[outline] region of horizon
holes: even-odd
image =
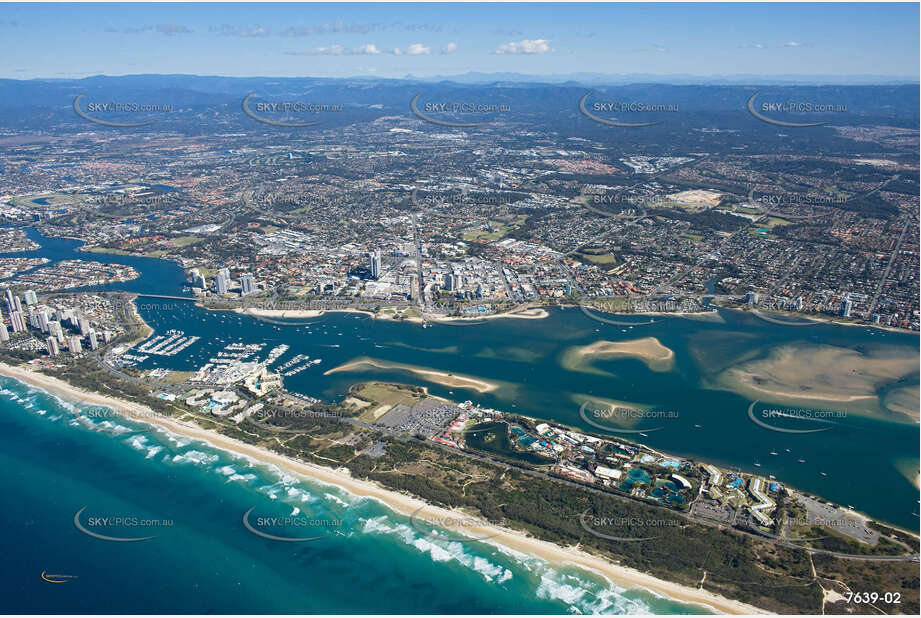
[[[871,77],[878,79],[918,81],[918,4],[900,3],[706,4],[567,4],[565,14],[547,3],[446,4],[311,4],[197,3],[183,4],[65,3],[53,5],[8,3],[0,23],[0,34],[5,40],[2,79],[79,79],[91,76],[162,75],[181,74],[230,77],[276,77],[423,79],[481,73],[515,74],[540,77],[571,74],[576,66],[579,74],[689,76],[699,79],[717,79],[740,75],[756,75],[767,79],[789,77],[783,70],[795,65],[803,79]]]
[[[578,72],[554,74],[468,71],[459,73],[427,76],[408,75],[400,76],[347,75],[339,76],[305,75],[243,75],[188,73],[135,73],[113,74],[101,73],[75,77],[57,77],[39,76],[27,78],[13,77],[0,77],[0,81],[31,82],[78,81],[102,78],[134,78],[138,77],[163,78],[240,79],[322,80],[337,81],[353,80],[414,82],[421,81],[437,81],[462,85],[487,85],[491,83],[519,83],[523,85],[563,85],[570,84],[579,85],[588,82],[600,85],[611,84],[624,85],[725,86],[746,86],[767,85],[786,86],[908,86],[921,84],[921,79],[905,76],[874,74],[811,75],[805,74],[716,74],[712,75]],[[605,79],[616,80],[604,83]]]

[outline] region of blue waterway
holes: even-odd
[[[84,252],[79,250],[85,243],[81,240],[66,238],[46,237],[33,228],[25,228],[26,236],[41,246],[40,249],[26,252],[0,253],[0,257],[13,257],[30,258],[39,257],[48,258],[52,262],[26,272],[31,272],[52,266],[54,263],[65,260],[82,260],[130,266],[136,269],[140,276],[132,281],[115,283],[102,286],[83,287],[79,290],[91,291],[102,290],[118,290],[151,294],[182,295],[181,289],[185,283],[184,271],[177,263],[166,260],[133,256]]]
[[[918,335],[822,323],[803,327],[777,326],[740,311],[721,311],[716,320],[658,319],[655,324],[627,328],[595,322],[576,309],[553,310],[546,320],[486,320],[482,326],[459,327],[435,324],[428,328],[351,314],[331,314],[282,326],[227,312],[209,312],[188,302],[139,300],[139,313],[158,334],[177,328],[203,339],[175,357],[151,356],[142,366],[194,371],[230,342],[288,344],[292,348],[274,367],[303,352],[324,362],[285,380],[285,388],[332,401],[341,399],[355,382],[372,379],[425,385],[434,394],[455,400],[471,399],[480,404],[597,431],[578,416],[580,397],[599,396],[677,412],[663,427],[638,440],[667,452],[765,476],[859,510],[881,520],[912,529],[918,528],[918,425],[884,408],[835,419],[832,431],[794,435],[772,432],[753,423],[747,414],[750,398],[708,385],[726,367],[767,355],[781,346],[829,345],[859,353],[918,355]],[[24,254],[59,259],[86,259],[133,265],[141,275],[138,279],[106,288],[170,295],[179,294],[184,282],[183,270],[173,262],[158,259],[78,252],[79,241],[44,237],[31,229],[28,236],[43,246],[41,250]],[[603,339],[617,341],[653,336],[675,352],[675,369],[668,372],[654,372],[635,359],[614,359],[594,364],[601,373],[569,371],[559,361],[569,348]],[[361,356],[474,376],[498,383],[498,389],[490,393],[448,388],[402,370],[361,370],[324,375],[327,370]],[[896,387],[918,385],[917,371],[879,387],[881,397]]]
[[[71,404],[7,378],[0,378],[0,486],[4,500],[0,515],[0,540],[5,558],[0,563],[0,613],[468,613],[696,613],[702,610],[636,591],[623,591],[592,575],[572,569],[555,569],[536,559],[503,551],[484,543],[430,538],[412,526],[409,518],[392,513],[375,501],[358,498],[338,489],[289,477],[279,469],[255,464],[197,442]],[[294,517],[337,523],[308,532],[324,538],[302,543],[275,542],[252,534],[242,526],[242,514],[252,507],[254,517]],[[106,517],[165,520],[161,526],[100,526],[96,519]],[[88,530],[118,538],[156,537],[140,542],[112,542],[91,537],[76,529],[73,516],[85,506],[78,521]],[[305,530],[276,525],[262,529],[280,536],[305,537]],[[46,583],[45,576],[65,583]]]

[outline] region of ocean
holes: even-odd
[[[0,511],[0,540],[4,549],[0,611],[7,613],[373,613],[432,614],[707,613],[704,608],[678,603],[641,590],[624,590],[589,572],[549,565],[544,561],[480,541],[460,541],[457,534],[426,527],[370,499],[360,498],[338,488],[293,477],[281,469],[227,453],[206,444],[108,414],[106,410],[64,400],[14,380],[0,376],[0,460],[3,507]],[[270,539],[256,533],[315,541],[291,542]]]

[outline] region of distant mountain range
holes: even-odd
[[[918,84],[919,78],[881,75],[802,75],[794,74],[769,76],[752,74],[741,74],[706,76],[683,74],[662,75],[642,73],[626,74],[572,73],[549,75],[530,75],[518,73],[493,73],[469,72],[462,74],[419,78],[407,75],[408,80],[429,82],[448,81],[459,83],[483,83],[502,82],[555,84],[568,83],[591,85],[614,85],[644,83],[672,85],[852,85],[873,85]]]
[[[77,95],[86,95],[85,103],[106,101],[166,104],[207,114],[209,110],[238,112],[242,98],[254,92],[258,100],[306,100],[317,103],[332,103],[377,114],[409,112],[409,100],[421,92],[423,101],[457,101],[502,104],[522,113],[544,113],[555,119],[563,113],[575,119],[584,118],[578,113],[577,102],[588,92],[592,101],[627,101],[674,105],[683,112],[713,114],[736,113],[750,119],[744,104],[756,92],[761,102],[804,101],[846,106],[848,121],[898,119],[914,122],[918,118],[919,94],[918,83],[856,84],[776,83],[759,81],[757,77],[737,83],[661,83],[661,76],[638,75],[620,76],[620,82],[606,81],[616,77],[587,74],[545,77],[503,73],[469,73],[461,77],[423,79],[234,77],[183,75],[156,75],[95,76],[78,79],[18,80],[0,79],[0,111],[25,119],[40,117],[41,110],[73,116],[71,107]],[[844,121],[845,115],[839,114],[827,120]]]

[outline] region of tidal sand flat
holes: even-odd
[[[877,415],[882,413],[878,393],[881,388],[917,373],[918,357],[902,348],[879,346],[861,351],[837,346],[809,344],[789,344],[770,349],[766,356],[741,363],[720,373],[715,380],[717,387],[735,392],[751,399],[762,399],[788,405],[824,405],[862,414]],[[917,420],[918,392],[917,388],[897,397],[896,405],[906,410],[912,402]],[[909,422],[912,417],[903,414],[903,422]]]
[[[663,372],[670,371],[674,366],[675,354],[671,349],[665,346],[656,337],[645,337],[638,339],[623,341],[598,341],[589,345],[572,347],[565,351],[561,359],[561,363],[564,368],[574,371],[604,375],[610,374],[594,366],[593,361],[598,360],[606,360],[624,358],[634,358],[640,360],[652,371]]]
[[[342,372],[354,372],[371,370],[375,369],[405,371],[425,380],[447,387],[469,389],[481,393],[489,393],[499,389],[499,384],[478,378],[457,374],[437,371],[407,364],[389,362],[370,358],[359,358],[326,371],[323,375],[329,375]]]
[[[581,393],[573,393],[568,396],[573,402],[580,406],[580,417],[592,427],[594,431],[600,430],[610,432],[615,432],[627,430],[644,431],[650,423],[661,425],[655,420],[647,421],[653,405],[622,401],[609,398]]]
[[[906,386],[894,388],[882,397],[882,402],[885,407],[891,411],[903,414],[917,422],[919,421],[919,408],[921,408],[921,389],[917,386]]]

